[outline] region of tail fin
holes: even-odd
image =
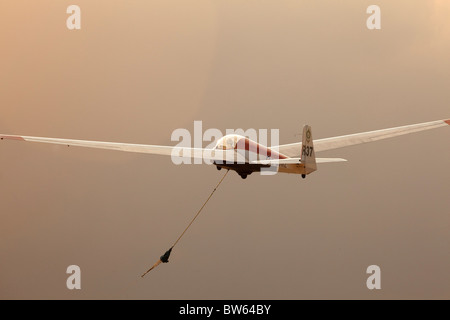
[[[309,125],[305,125],[303,129],[302,141],[301,164],[303,164],[305,169],[305,173],[307,174],[312,173],[312,172],[317,170],[316,160],[315,155],[311,130],[311,128]]]

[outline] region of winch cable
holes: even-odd
[[[143,274],[140,276],[143,277],[149,272],[159,265],[161,263],[165,263],[169,262],[169,258],[172,250],[179,241],[183,236],[199,215],[205,206],[211,198],[229,172],[229,169],[228,169],[213,190],[209,196],[198,211],[194,217],[178,238],[170,248],[170,249],[166,251],[154,265]]]

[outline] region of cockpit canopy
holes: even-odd
[[[224,150],[234,150],[237,144],[240,139],[244,138],[243,136],[232,134],[228,135],[227,135],[219,139],[215,147],[215,149]]]

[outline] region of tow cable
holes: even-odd
[[[142,278],[161,263],[167,263],[169,262],[169,258],[172,251],[172,250],[179,241],[183,236],[195,220],[201,212],[205,206],[211,198],[222,182],[230,170],[228,169],[223,176],[209,196],[198,211],[194,217],[175,242],[174,243],[160,258],[154,265],[143,274],[141,276]]]

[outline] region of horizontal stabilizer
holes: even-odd
[[[269,165],[290,164],[297,164],[301,163],[301,158],[288,158],[286,159],[267,160],[253,161],[250,163],[255,164],[265,164]],[[316,163],[323,163],[340,162],[344,162],[348,161],[346,159],[338,158],[316,158]]]
[[[348,160],[341,158],[316,158],[316,163],[323,163],[340,162],[345,162]]]

